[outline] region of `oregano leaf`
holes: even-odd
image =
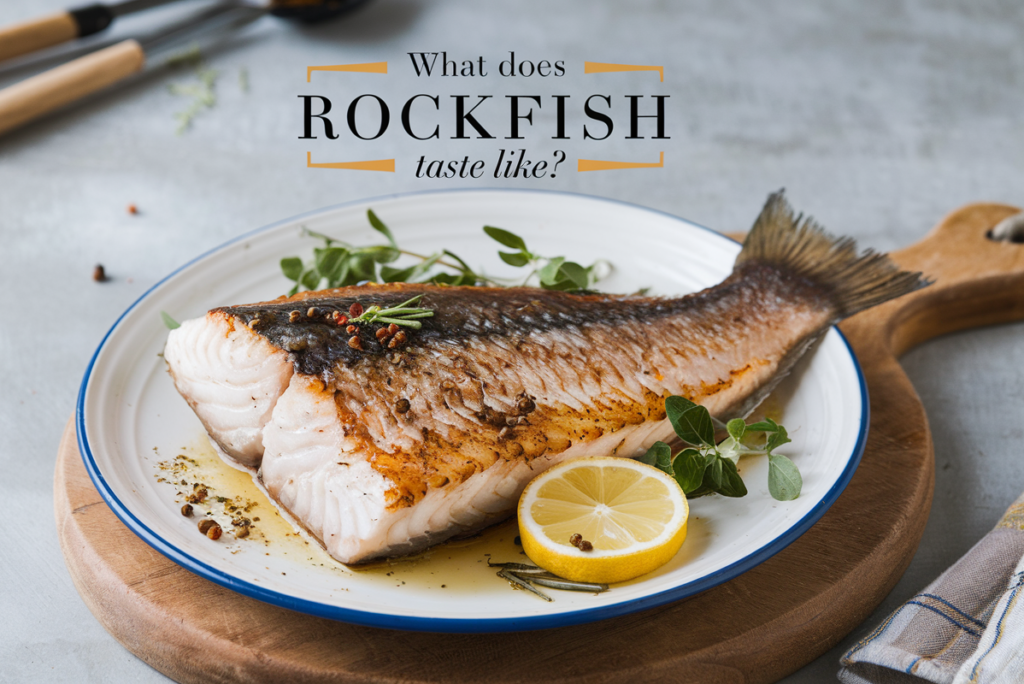
[[[162,321],[168,330],[173,330],[179,328],[180,324],[172,317],[164,311],[160,312]]]
[[[671,449],[665,442],[658,441],[651,446],[640,460],[648,465],[652,465],[670,476],[674,477]]]
[[[509,252],[499,251],[499,257],[506,263],[516,267],[521,267],[530,262],[527,256],[521,252]]]
[[[398,246],[390,230],[377,216],[372,210],[368,210],[367,215],[370,223],[373,228],[384,235],[388,240],[392,247],[397,250]]]
[[[684,493],[689,494],[695,491],[701,486],[708,463],[703,455],[697,449],[685,449],[677,455],[673,463],[674,476]]]
[[[303,268],[303,263],[301,258],[295,257],[288,257],[280,259],[280,267],[285,277],[292,281],[298,281],[301,275]]]
[[[517,235],[506,230],[492,226],[484,226],[483,229],[487,235],[501,244],[506,247],[526,252],[526,245],[523,239]]]
[[[694,445],[714,446],[714,427],[707,409],[679,396],[669,396],[665,402],[666,413],[677,435],[684,441]]]
[[[775,499],[781,501],[788,501],[796,499],[800,494],[802,487],[802,477],[796,465],[787,457],[780,454],[769,454],[769,466],[768,485],[771,496]]]
[[[788,434],[785,428],[781,426],[777,426],[777,430],[769,434],[766,442],[765,449],[768,454],[771,455],[773,450],[776,448],[792,441],[788,436]]]
[[[734,439],[737,444],[741,442],[747,427],[744,420],[740,418],[736,418],[729,421],[726,426],[728,434]]]

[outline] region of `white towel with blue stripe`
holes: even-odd
[[[921,592],[906,602],[844,656],[838,678],[845,684],[919,684],[924,681],[939,684],[998,684],[1024,682],[1024,498],[1023,494],[1007,511],[994,529],[955,564]]]

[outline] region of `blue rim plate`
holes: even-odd
[[[856,357],[838,330],[834,328],[769,399],[794,439],[784,450],[801,468],[805,490],[795,502],[776,502],[767,493],[767,459],[745,458],[740,466],[750,494],[742,500],[708,496],[692,501],[689,538],[676,558],[660,570],[599,595],[555,592],[552,604],[512,590],[486,566],[483,547],[469,543],[440,547],[420,561],[390,565],[385,571],[354,571],[325,560],[319,549],[206,540],[179,511],[172,485],[157,481],[157,463],[187,449],[203,449],[204,434],[198,421],[174,389],[159,355],[166,335],[159,313],[165,310],[179,320],[203,315],[211,307],[272,298],[289,288],[276,263],[284,256],[309,255],[316,241],[303,235],[303,226],[364,245],[380,240],[365,221],[366,209],[372,207],[391,228],[404,248],[424,253],[446,247],[499,276],[515,273],[496,260],[495,245],[479,230],[486,222],[520,233],[532,248],[549,255],[565,254],[580,261],[610,258],[617,268],[601,287],[609,291],[631,291],[645,285],[664,295],[693,291],[717,283],[729,273],[739,246],[732,240],[683,219],[628,203],[557,192],[497,190],[457,190],[388,196],[342,204],[276,223],[235,239],[189,262],[156,284],[121,315],[99,345],[86,370],[77,402],[76,423],[80,452],[93,483],[120,520],[150,546],[193,573],[252,598],[308,614],[374,627],[435,632],[500,632],[561,627],[615,617],[676,601],[734,578],[779,552],[810,528],[837,499],[851,479],[864,450],[868,423],[867,389]],[[518,552],[509,539],[502,539],[509,555]]]

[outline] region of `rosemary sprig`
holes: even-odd
[[[434,317],[434,311],[428,308],[415,307],[411,305],[418,303],[424,295],[420,294],[394,307],[385,308],[375,305],[364,310],[359,316],[349,319],[349,323],[370,323],[377,322],[393,324],[418,330],[422,328],[422,324],[419,319]]]
[[[599,593],[608,590],[608,585],[602,583],[580,582],[565,579],[536,566],[520,563],[511,562],[505,563],[493,563],[488,559],[488,567],[500,568],[498,575],[513,584],[536,594],[548,601],[553,600],[532,586],[535,584],[550,588],[569,591],[578,591]]]

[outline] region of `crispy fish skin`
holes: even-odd
[[[812,223],[795,216],[780,195],[773,195],[753,228],[729,278],[717,286],[685,297],[669,298],[564,293],[528,288],[454,288],[405,284],[371,285],[305,293],[272,302],[216,309],[205,320],[263,341],[294,368],[263,427],[261,476],[271,494],[321,540],[332,556],[350,564],[415,551],[452,536],[472,532],[509,515],[527,481],[543,470],[570,457],[613,454],[633,458],[672,432],[663,408],[668,395],[686,396],[722,419],[747,415],[830,325],[855,312],[922,286],[919,274],[902,273],[883,255],[858,256],[851,240],[833,240]],[[377,325],[360,325],[358,345],[334,317],[354,304],[390,306],[418,295],[436,313],[395,350],[377,342]]]

